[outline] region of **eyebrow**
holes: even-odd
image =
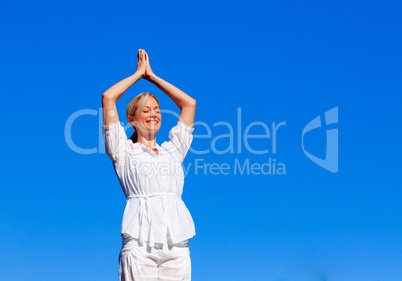
[[[151,108],[148,106],[144,106],[144,109],[146,107]],[[155,108],[159,108],[159,106],[155,106],[157,107],[153,107]]]

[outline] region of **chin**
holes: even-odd
[[[160,127],[161,126],[156,126],[154,127],[148,127],[148,130],[155,132],[159,131]]]

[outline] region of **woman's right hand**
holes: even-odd
[[[137,57],[137,68],[136,72],[142,76],[140,77],[144,76],[146,67],[145,52],[143,49],[139,49]]]

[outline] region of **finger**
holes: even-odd
[[[138,56],[138,60],[141,61],[142,61],[143,56],[142,55],[142,51],[143,50],[139,49]]]
[[[144,51],[145,55],[145,60],[148,61],[149,59],[148,55],[146,51]]]

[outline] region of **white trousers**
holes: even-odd
[[[139,242],[138,239],[133,238],[128,235],[122,235],[123,243],[119,258],[119,275],[120,281],[191,281],[191,264],[190,253],[188,244],[188,240],[177,243],[156,243],[152,248],[147,244]]]

